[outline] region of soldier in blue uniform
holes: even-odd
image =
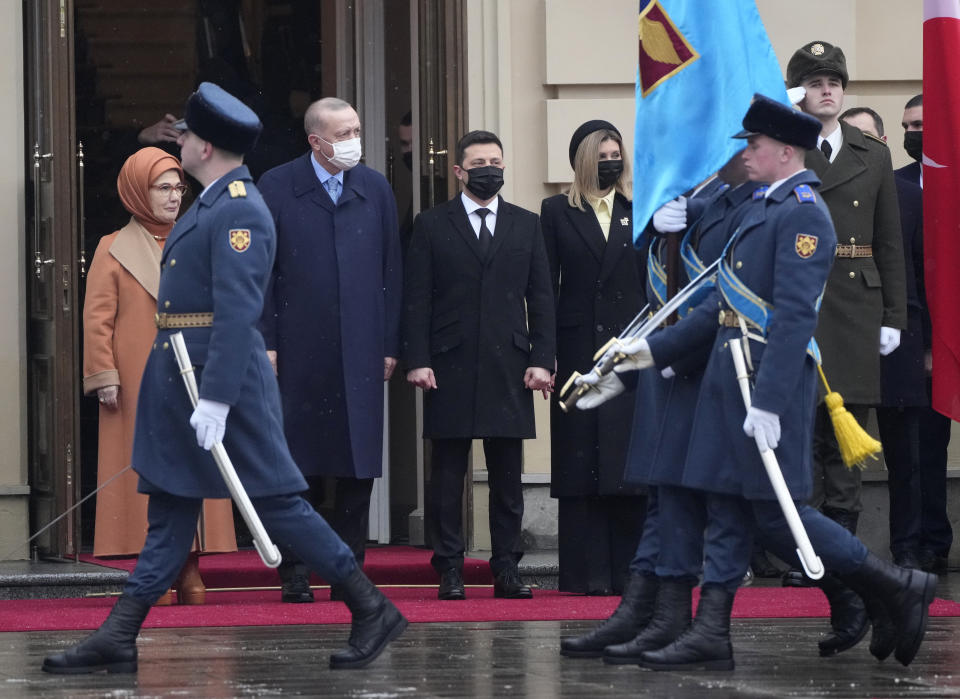
[[[819,301],[832,261],[836,239],[828,211],[813,189],[819,180],[803,167],[804,151],[815,146],[819,122],[759,94],[744,117],[744,131],[737,135],[750,141],[744,157],[752,181],[772,181],[761,206],[750,207],[727,247],[715,291],[680,323],[651,337],[620,348],[632,356],[618,367],[618,371],[670,366],[689,353],[713,342],[697,403],[680,485],[701,492],[743,497],[746,511],[768,548],[787,561],[795,560],[794,543],[759,456],[759,450],[776,449],[783,475],[814,548],[826,566],[862,596],[885,632],[870,648],[878,658],[894,652],[901,664],[910,664],[921,644],[936,582],[932,575],[899,568],[874,557],[852,533],[803,503],[811,492],[812,423],[816,398],[817,347],[811,340],[816,324]],[[641,655],[641,665],[653,669],[733,669],[728,622],[736,589],[705,577],[697,614],[691,627],[670,645]],[[749,528],[705,541],[706,558],[736,555],[727,564],[745,573],[749,560]],[[745,413],[729,349],[731,342],[742,342],[750,363],[754,387],[753,406]]]
[[[630,567],[630,576],[620,604],[609,618],[585,635],[562,640],[560,653],[571,657],[600,657],[608,664],[635,664],[643,651],[658,648],[673,640],[689,625],[691,616],[691,592],[701,572],[703,529],[690,528],[689,542],[693,550],[683,559],[693,561],[692,566],[678,567],[672,532],[688,523],[664,519],[659,486],[674,483],[678,465],[684,462],[688,434],[699,385],[709,348],[705,348],[700,357],[689,356],[661,375],[647,371],[636,378],[636,403],[625,475],[628,482],[650,485],[644,531]],[[658,234],[683,231],[687,218],[693,221],[680,245],[686,279],[693,278],[718,257],[757,185],[752,184],[731,188],[726,181],[743,182],[742,168],[733,160],[715,177],[698,187],[687,201],[672,202],[656,213],[651,226]],[[667,300],[664,238],[654,237],[648,257],[647,294],[653,312]],[[587,393],[576,406],[587,410],[608,399],[612,392]],[[710,290],[707,284],[679,315],[691,310]],[[671,546],[661,549],[659,531],[671,531]],[[618,377],[609,377],[615,391],[623,390]],[[583,381],[590,382],[596,377],[586,376]]]
[[[354,618],[348,648],[330,656],[332,668],[357,668],[369,663],[406,628],[406,619],[361,572],[350,549],[298,494],[307,488],[284,440],[277,383],[257,325],[277,243],[272,219],[242,159],[254,145],[262,127],[257,116],[237,99],[212,83],[203,83],[188,100],[179,143],[184,168],[206,188],[173,229],[164,251],[158,298],[157,337],[144,372],[138,406],[132,463],[140,478],[139,491],[149,495],[147,539],[139,560],[112,612],[100,628],[80,644],[44,659],[43,670],[54,673],[135,672],[137,668],[136,636],[152,604],[169,587],[188,556],[202,499],[229,497],[229,493],[209,452],[214,443],[222,441],[268,533],[276,543],[288,547],[325,579],[340,586]],[[198,378],[200,401],[193,411],[168,339],[181,328]]]

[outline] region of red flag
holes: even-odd
[[[939,412],[960,422],[960,271],[960,147],[960,4],[960,0],[924,0],[923,47],[923,84],[925,113],[923,143],[924,256],[927,299],[932,321],[933,386],[932,407]]]

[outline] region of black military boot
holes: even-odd
[[[587,634],[562,640],[560,653],[565,656],[592,658],[601,656],[607,646],[626,642],[635,637],[651,620],[657,595],[658,579],[653,575],[631,573],[627,580],[621,601],[611,616]]]
[[[912,661],[922,641],[928,618],[928,611],[935,592],[936,576],[912,569],[901,568],[880,559],[869,552],[863,564],[853,573],[841,576],[842,580],[857,592],[865,602],[867,612],[873,626],[870,648],[871,655],[882,661],[895,651],[895,658],[906,666]]]
[[[865,605],[857,593],[831,573],[827,573],[815,583],[823,592],[830,604],[830,615],[831,633],[818,643],[820,657],[828,657],[850,649],[862,640],[870,625]]]
[[[365,575],[361,569],[357,566],[348,578],[338,584],[346,603],[352,614],[352,626],[347,649],[333,654],[330,658],[331,669],[350,669],[361,668],[369,664],[383,651],[387,644],[401,635],[408,623],[393,603],[382,594]]]
[[[695,581],[681,578],[661,578],[653,617],[649,624],[629,642],[607,646],[603,652],[603,661],[608,664],[637,664],[643,652],[661,648],[675,640],[690,627],[692,614],[691,597]]]
[[[137,671],[137,654],[136,639],[142,624],[151,608],[150,604],[124,593],[119,598],[104,623],[86,639],[62,653],[58,653],[45,658],[42,667],[44,671],[57,674],[86,674],[104,670],[109,673],[133,673]]]
[[[282,561],[278,569],[278,573],[281,579],[281,601],[285,603],[314,603],[314,594],[310,586],[309,572],[305,564],[301,562],[290,562]]]
[[[717,585],[708,584],[702,588],[696,616],[691,627],[675,641],[658,650],[646,651],[641,655],[639,665],[644,668],[656,670],[734,670],[734,662],[730,637],[730,617],[736,590],[731,591]]]

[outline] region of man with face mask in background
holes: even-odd
[[[920,409],[919,426],[919,448],[917,478],[919,482],[919,508],[920,512],[918,561],[921,569],[940,574],[946,572],[947,558],[952,544],[953,536],[946,505],[946,474],[948,450],[951,433],[951,420],[933,409],[928,404]],[[896,176],[923,187],[922,157],[923,111],[923,96],[921,92],[905,104],[902,122],[904,133],[903,147],[914,162],[894,171]],[[921,287],[922,319],[928,398],[931,390],[932,359],[931,354],[931,323],[925,296],[922,292],[923,278],[922,273],[917,281]]]
[[[439,599],[460,600],[465,598],[462,570],[465,546],[462,529],[462,497],[472,439],[483,439],[490,494],[489,517],[495,597],[526,599],[533,595],[518,575],[523,498],[521,486],[522,440],[535,437],[532,391],[550,392],[555,361],[554,301],[548,261],[538,217],[498,197],[505,169],[501,142],[494,133],[474,130],[459,139],[453,173],[465,186],[460,196],[416,216],[406,263],[404,293],[403,358],[408,369],[406,380],[424,390],[423,437],[431,440],[432,456],[428,503],[428,523],[434,554],[431,562],[440,577]]]
[[[261,322],[267,350],[278,376],[286,436],[292,455],[311,486],[307,498],[316,508],[324,499],[322,477],[335,478],[334,511],[331,523],[362,566],[367,538],[370,497],[374,478],[382,475],[383,383],[391,377],[399,354],[399,326],[402,286],[401,255],[395,198],[385,177],[359,163],[361,155],[360,121],[355,109],[339,98],[324,98],[310,105],[303,120],[310,152],[265,173],[258,184],[277,228],[277,253]],[[287,602],[313,602],[305,567],[286,551],[280,573],[283,584],[282,599]]]

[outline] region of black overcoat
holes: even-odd
[[[609,234],[606,240],[593,209],[584,202],[584,211],[569,205],[566,194],[559,194],[542,201],[541,222],[550,266],[557,311],[557,381],[565,381],[575,370],[586,374],[592,367],[596,350],[628,325],[645,303],[644,278],[645,261],[642,252],[634,248],[631,203],[619,194],[614,198]],[[551,402],[551,496],[558,497],[595,495],[632,494],[633,489],[623,487],[622,478],[633,413],[633,396],[625,393],[603,404],[597,410],[564,412],[559,408],[558,391]]]
[[[407,369],[432,367],[439,388],[424,393],[424,438],[535,438],[533,398],[523,381],[527,367],[540,367],[552,372],[555,364],[555,318],[549,266],[537,215],[499,199],[493,242],[485,259],[459,196],[417,216],[406,261],[403,327],[403,358]]]

